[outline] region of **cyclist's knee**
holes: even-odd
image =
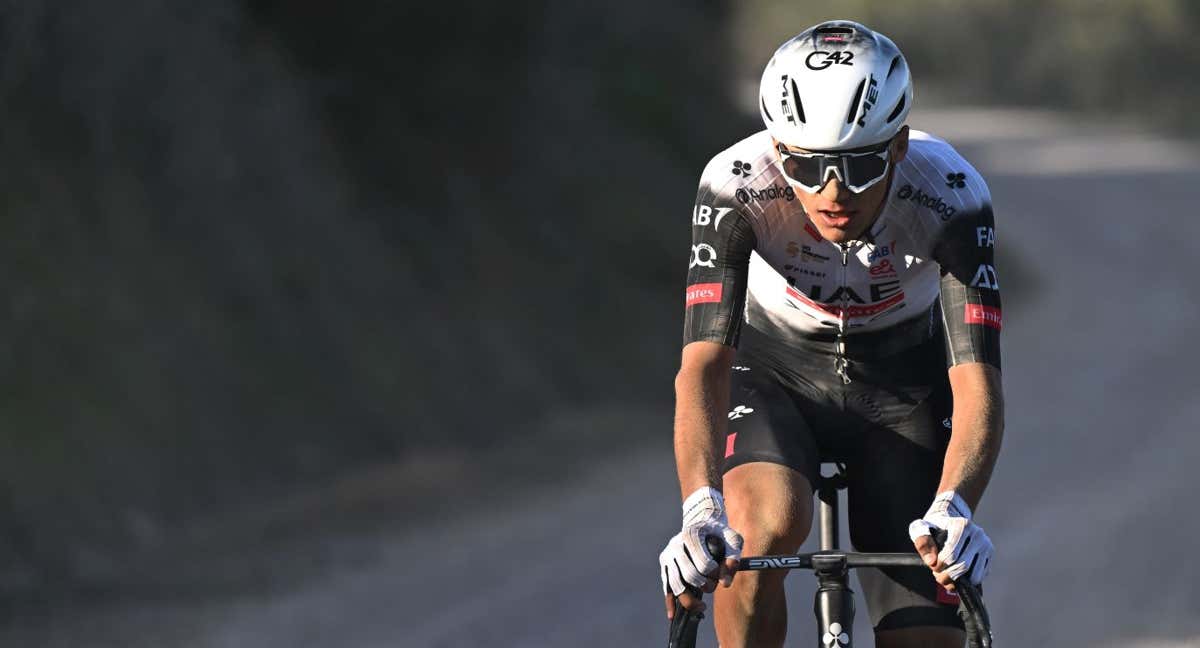
[[[743,555],[795,552],[804,541],[811,527],[812,513],[812,491],[807,479],[799,472],[785,466],[763,462],[741,464],[727,472],[724,478],[724,492],[731,527],[743,535],[744,540]]]

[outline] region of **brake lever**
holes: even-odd
[[[992,640],[990,619],[986,608],[982,602],[982,594],[979,588],[970,583],[968,576],[964,576],[954,580],[955,590],[959,597],[958,617],[963,621],[967,636],[967,647],[972,648],[992,648]],[[939,552],[944,545],[948,537],[948,533],[944,530],[938,528],[932,536]]]
[[[695,648],[699,623],[704,617],[703,612],[688,610],[676,597],[674,601],[674,614],[669,627],[668,648]],[[718,564],[718,572],[725,556],[725,548],[723,540],[719,537],[710,535],[705,538],[705,546],[709,553]],[[704,593],[688,585],[687,592],[700,600]]]

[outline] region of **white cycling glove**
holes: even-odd
[[[682,505],[683,521],[681,532],[672,538],[659,556],[661,574],[664,592],[678,596],[689,586],[699,589],[704,586],[709,574],[713,579],[717,576],[719,566],[704,546],[704,539],[708,536],[715,536],[725,543],[725,558],[740,558],[743,540],[738,533],[729,527],[722,494],[711,487],[702,487],[690,495]]]
[[[947,573],[952,579],[957,579],[969,571],[971,584],[980,585],[987,575],[995,547],[982,528],[971,521],[972,512],[963,499],[953,491],[947,491],[937,495],[923,518],[912,522],[909,528],[910,538],[914,541],[923,536],[932,535],[939,530],[944,530],[947,534],[945,542],[938,555],[939,560],[948,566]]]

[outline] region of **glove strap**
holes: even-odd
[[[962,497],[957,494],[955,490],[950,490],[939,493],[934,499],[930,509],[931,511],[943,502],[948,504],[947,511],[971,521],[973,516],[973,512]]]
[[[685,526],[691,521],[708,517],[709,512],[716,512],[719,516],[724,516],[724,502],[721,492],[709,486],[704,486],[695,491],[684,500],[682,507],[682,516]]]

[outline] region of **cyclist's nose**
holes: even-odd
[[[842,202],[849,197],[850,193],[843,183],[835,176],[831,176],[819,192],[821,196],[833,202]]]

